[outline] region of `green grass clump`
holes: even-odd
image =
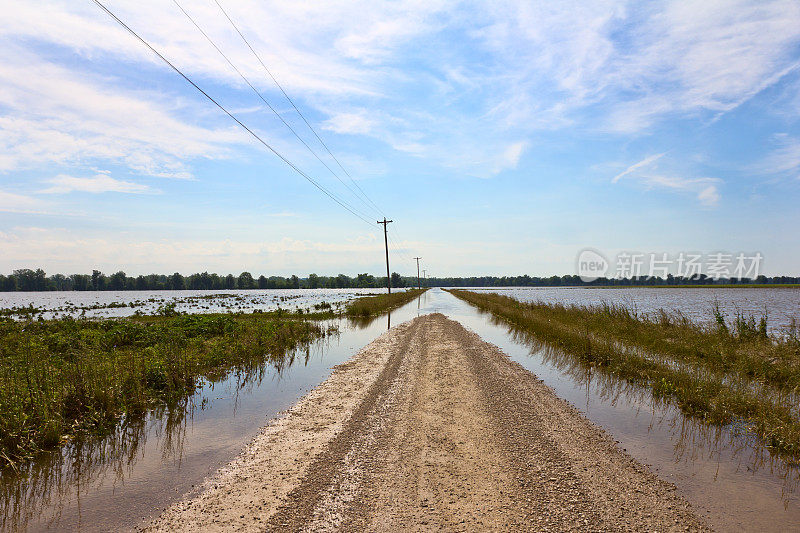
[[[540,341],[571,355],[583,365],[650,389],[654,397],[675,403],[686,414],[716,425],[724,425],[743,420],[772,450],[795,458],[800,457],[800,414],[796,405],[797,387],[800,382],[800,341],[796,335],[778,338],[768,337],[764,323],[738,315],[730,326],[719,313],[722,322],[709,326],[694,324],[682,316],[663,312],[646,318],[624,307],[605,304],[598,306],[566,306],[558,304],[526,303],[498,294],[453,290],[452,294],[492,314]]]
[[[241,314],[180,315],[165,307],[159,316],[98,320],[68,318],[23,322],[0,318],[0,466],[12,465],[30,458],[38,450],[52,448],[69,439],[92,433],[102,433],[113,427],[120,417],[141,415],[154,405],[176,401],[195,391],[201,377],[219,377],[231,369],[278,361],[289,351],[326,334],[322,326],[285,312]]]
[[[347,316],[355,318],[362,317],[368,317],[382,314],[390,310],[403,305],[415,299],[428,289],[410,289],[405,291],[364,297],[353,300],[346,306],[345,313]]]

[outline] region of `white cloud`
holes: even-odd
[[[53,178],[46,180],[51,186],[41,191],[42,193],[51,194],[61,194],[75,191],[93,193],[95,194],[109,192],[130,193],[148,193],[157,192],[146,185],[115,179],[104,173],[101,173],[91,177],[75,177],[67,175],[59,175]]]
[[[124,164],[134,171],[155,176],[185,179],[192,176],[187,163],[194,158],[221,157],[227,154],[229,145],[244,141],[245,137],[228,126],[223,129],[212,129],[192,124],[177,117],[180,111],[152,101],[164,101],[162,94],[140,95],[127,93],[112,85],[51,63],[39,61],[22,51],[18,61],[0,62],[0,103],[14,111],[0,118],[0,170],[8,171],[39,166],[44,164],[75,165],[85,161],[98,160]]]
[[[651,164],[659,159],[667,153],[661,153],[650,156],[630,166],[625,170],[617,175],[612,179],[612,183],[616,183],[620,179],[625,176],[630,174],[641,168],[645,167]]]
[[[36,212],[42,209],[45,205],[45,203],[34,197],[12,193],[6,191],[0,190],[0,211],[22,213]]]
[[[323,242],[314,240],[285,238],[272,241],[254,240],[170,240],[139,238],[127,234],[110,236],[102,233],[89,234],[58,228],[16,227],[5,233],[0,232],[0,247],[4,252],[0,258],[0,272],[36,265],[51,273],[85,272],[95,268],[110,272],[123,269],[130,274],[179,271],[187,274],[205,269],[225,273],[234,265],[237,274],[243,270],[268,273],[290,272],[295,273],[304,272],[311,264],[319,272],[333,273],[335,269],[346,268],[355,270],[353,257],[374,258],[379,263],[384,242],[373,235],[338,241]]]
[[[645,5],[604,1],[577,6],[571,3],[495,2],[488,13],[490,24],[475,33],[494,54],[494,61],[502,64],[495,77],[502,80],[506,89],[498,92],[500,109],[507,109],[510,121],[520,124],[546,117],[555,124],[587,107],[595,107],[601,115],[593,118],[595,127],[626,133],[642,131],[663,116],[674,113],[725,112],[735,108],[797,67],[795,50],[800,40],[800,4],[791,0],[752,2],[708,1],[702,3],[675,1]],[[502,107],[505,102],[515,102],[512,106]]]
[[[624,171],[616,175],[610,182],[616,183],[624,178],[644,186],[647,189],[658,189],[676,192],[693,193],[701,204],[708,206],[714,206],[720,201],[718,186],[723,181],[717,178],[702,177],[698,178],[684,178],[674,172],[663,172],[658,169],[657,161],[661,160],[667,153],[661,153],[650,156],[630,166]]]
[[[374,120],[370,118],[365,111],[354,113],[336,113],[323,123],[323,128],[336,133],[353,134],[368,134],[373,128],[374,124]]]
[[[789,176],[800,180],[800,139],[784,134],[775,135],[775,140],[778,147],[773,150],[763,161],[756,166],[756,171],[764,174],[784,176]]]
[[[507,169],[512,169],[516,168],[523,153],[529,144],[523,140],[519,142],[516,142],[509,145],[503,151],[496,165],[494,172],[495,174]]]
[[[698,200],[705,205],[710,206],[716,205],[719,201],[720,197],[719,193],[715,185],[709,185],[700,191],[697,196]]]
[[[489,175],[506,166],[496,154],[537,131],[570,127],[607,130],[625,134],[641,132],[666,116],[728,112],[796,68],[795,51],[800,39],[800,4],[792,0],[685,3],[677,0],[645,6],[608,0],[582,3],[533,3],[523,0],[482,3],[430,1],[315,3],[244,0],[223,3],[281,82],[315,121],[334,134],[369,135],[396,149],[470,174]],[[35,3],[13,0],[0,14],[0,44],[20,60],[3,63],[0,73],[0,104],[12,110],[0,122],[0,171],[45,164],[71,165],[83,157],[118,162],[137,172],[166,177],[191,178],[193,159],[224,156],[244,139],[222,117],[210,118],[176,97],[124,90],[127,78],[143,67],[149,77],[164,65],[91,4],[59,0]],[[246,86],[173,4],[156,0],[118,1],[112,6],[119,15],[203,85],[215,83],[237,91],[236,108],[254,109]],[[279,107],[287,105],[213,3],[182,0],[182,4],[252,81]],[[42,44],[77,54],[77,60],[65,69],[33,53]],[[86,70],[115,64],[113,79]],[[476,160],[486,168],[473,169]]]

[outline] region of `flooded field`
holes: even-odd
[[[0,481],[1,529],[5,531],[79,530],[92,531],[114,531],[132,528],[196,486],[208,475],[232,459],[263,425],[328,376],[332,367],[344,361],[389,327],[389,316],[372,320],[334,320],[323,324],[339,327],[340,334],[316,341],[309,348],[290,352],[280,361],[246,373],[235,371],[219,381],[206,381],[194,395],[178,406],[155,409],[142,420],[123,421],[112,435],[93,441],[88,441],[46,454],[19,473],[5,470]],[[409,316],[411,308],[398,316]]]
[[[560,396],[574,405],[592,421],[610,433],[628,453],[641,462],[650,466],[662,478],[675,483],[682,495],[718,530],[779,531],[793,530],[800,521],[800,496],[797,491],[800,475],[799,466],[774,457],[749,435],[742,434],[735,427],[713,428],[685,416],[674,406],[654,401],[649,391],[610,376],[586,370],[575,358],[544,345],[527,335],[518,333],[508,325],[454,298],[446,298],[430,292],[429,299],[435,311],[442,312],[477,332],[485,340],[499,346],[511,357],[540,378]]]
[[[77,529],[91,531],[106,531],[132,528],[199,485],[205,477],[234,457],[265,423],[327,377],[334,365],[346,360],[388,328],[423,313],[440,312],[470,328],[545,381],[557,394],[579,408],[591,420],[605,429],[636,459],[651,466],[659,476],[675,483],[681,493],[718,529],[786,531],[800,523],[800,500],[796,491],[800,475],[799,466],[774,458],[756,442],[733,427],[714,429],[687,418],[671,405],[655,402],[648,391],[583,368],[574,358],[535,341],[441,290],[432,290],[387,316],[355,322],[338,320],[339,336],[318,341],[307,351],[290,353],[280,365],[263,366],[258,372],[245,375],[234,373],[220,381],[207,384],[183,405],[173,409],[156,409],[144,420],[121,425],[114,434],[102,440],[65,448],[62,452],[50,454],[19,475],[3,473],[2,483],[3,530]],[[797,291],[769,299],[796,306]],[[565,295],[574,289],[555,289]],[[696,303],[699,312],[705,300]]]
[[[383,293],[385,289],[364,288],[360,289],[265,289],[213,291],[209,290],[157,291],[90,291],[44,292],[0,292],[0,309],[24,312],[31,310],[36,317],[53,318],[68,316],[81,316],[102,318],[131,316],[136,313],[151,314],[166,306],[174,304],[176,312],[193,313],[209,313],[283,309],[288,310],[312,310],[315,305],[325,302],[334,305],[340,305],[359,296]]]
[[[730,320],[738,313],[760,317],[767,313],[769,331],[779,333],[792,324],[792,319],[800,323],[800,288],[652,288],[642,287],[620,288],[558,287],[502,288],[484,288],[469,289],[478,292],[495,292],[526,302],[560,303],[566,305],[595,305],[605,302],[624,305],[641,313],[653,313],[663,309],[667,311],[678,311],[694,322],[708,322],[714,320],[713,310],[716,304]]]

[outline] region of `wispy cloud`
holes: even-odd
[[[46,204],[41,200],[31,196],[18,194],[0,190],[0,211],[6,212],[25,213],[37,212],[43,209]]]
[[[46,181],[51,186],[39,192],[47,194],[61,194],[73,192],[83,192],[96,194],[109,192],[142,194],[143,193],[152,193],[159,192],[146,185],[122,180],[117,180],[106,174],[101,173],[91,177],[77,177],[66,175],[59,175]]]
[[[663,158],[667,152],[652,155],[630,166],[612,178],[611,182],[616,183],[625,178],[643,186],[647,189],[658,189],[676,192],[686,192],[694,194],[699,202],[706,206],[714,206],[719,202],[720,196],[718,186],[722,183],[721,179],[708,177],[690,178],[683,177],[676,173],[659,171],[655,163]]]
[[[355,113],[336,113],[323,123],[323,128],[336,133],[349,134],[368,134],[373,129],[375,122],[366,111],[363,110]]]
[[[114,271],[124,268],[130,275],[179,270],[187,274],[200,268],[225,272],[234,264],[238,274],[243,268],[254,272],[283,271],[290,273],[302,272],[311,264],[320,272],[331,271],[344,265],[353,266],[353,257],[380,258],[383,242],[371,236],[345,240],[321,242],[316,240],[284,238],[270,241],[225,239],[189,240],[177,242],[162,239],[132,238],[121,240],[116,236],[105,234],[87,234],[62,228],[16,227],[11,231],[0,234],[0,247],[5,252],[1,260],[5,269],[21,268],[34,264],[52,272],[86,271],[86,263],[107,271]]]
[[[612,183],[616,183],[618,181],[623,177],[628,175],[638,170],[651,164],[664,156],[666,152],[658,154],[656,154],[648,157],[630,166],[625,170],[617,175],[612,179]]]
[[[800,139],[786,134],[779,134],[775,136],[775,140],[777,147],[772,151],[760,162],[755,166],[755,170],[760,173],[769,175],[786,176],[800,180]]]
[[[641,132],[666,117],[728,112],[797,68],[794,53],[800,40],[800,5],[792,0],[687,3],[676,1],[643,7],[605,0],[581,5],[506,0],[492,3],[397,1],[312,4],[247,1],[225,4],[275,74],[304,107],[319,112],[318,124],[332,134],[363,135],[380,139],[388,146],[441,165],[470,172],[474,160],[491,161],[504,147],[539,131],[577,127],[627,134]],[[0,171],[38,164],[71,165],[79,155],[123,163],[134,171],[162,177],[191,178],[193,160],[221,156],[242,140],[222,117],[200,124],[196,110],[182,108],[183,98],[123,90],[128,69],[141,65],[153,71],[162,68],[154,57],[90,5],[58,0],[39,4],[13,0],[0,17],[0,46],[23,42],[59,47],[84,58],[121,65],[115,79],[80,70],[80,64],[62,70],[28,48],[18,63],[4,62],[0,77],[0,102],[11,110],[0,125],[6,143],[1,146]],[[255,109],[239,78],[172,4],[147,0],[114,3],[120,15],[180,66],[203,82],[243,91],[236,108]],[[255,84],[280,104],[280,96],[212,2],[186,2],[187,9]],[[485,175],[498,165],[490,163],[474,173]]]

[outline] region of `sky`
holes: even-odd
[[[800,275],[800,8],[796,0],[672,2],[536,1],[450,2],[435,0],[329,2],[229,0],[107,0],[104,4],[267,144],[325,191],[320,189],[260,143],[89,0],[6,0],[0,16],[0,272],[41,267],[51,274],[125,270],[129,275],[197,271],[283,275],[385,273],[382,227],[374,222],[389,218],[391,271],[416,273],[415,256],[430,276],[574,274],[579,252],[589,247],[612,259],[621,252],[762,254],[762,274]],[[183,8],[242,74],[236,71],[179,8]],[[250,50],[218,5],[222,6],[257,54]]]

